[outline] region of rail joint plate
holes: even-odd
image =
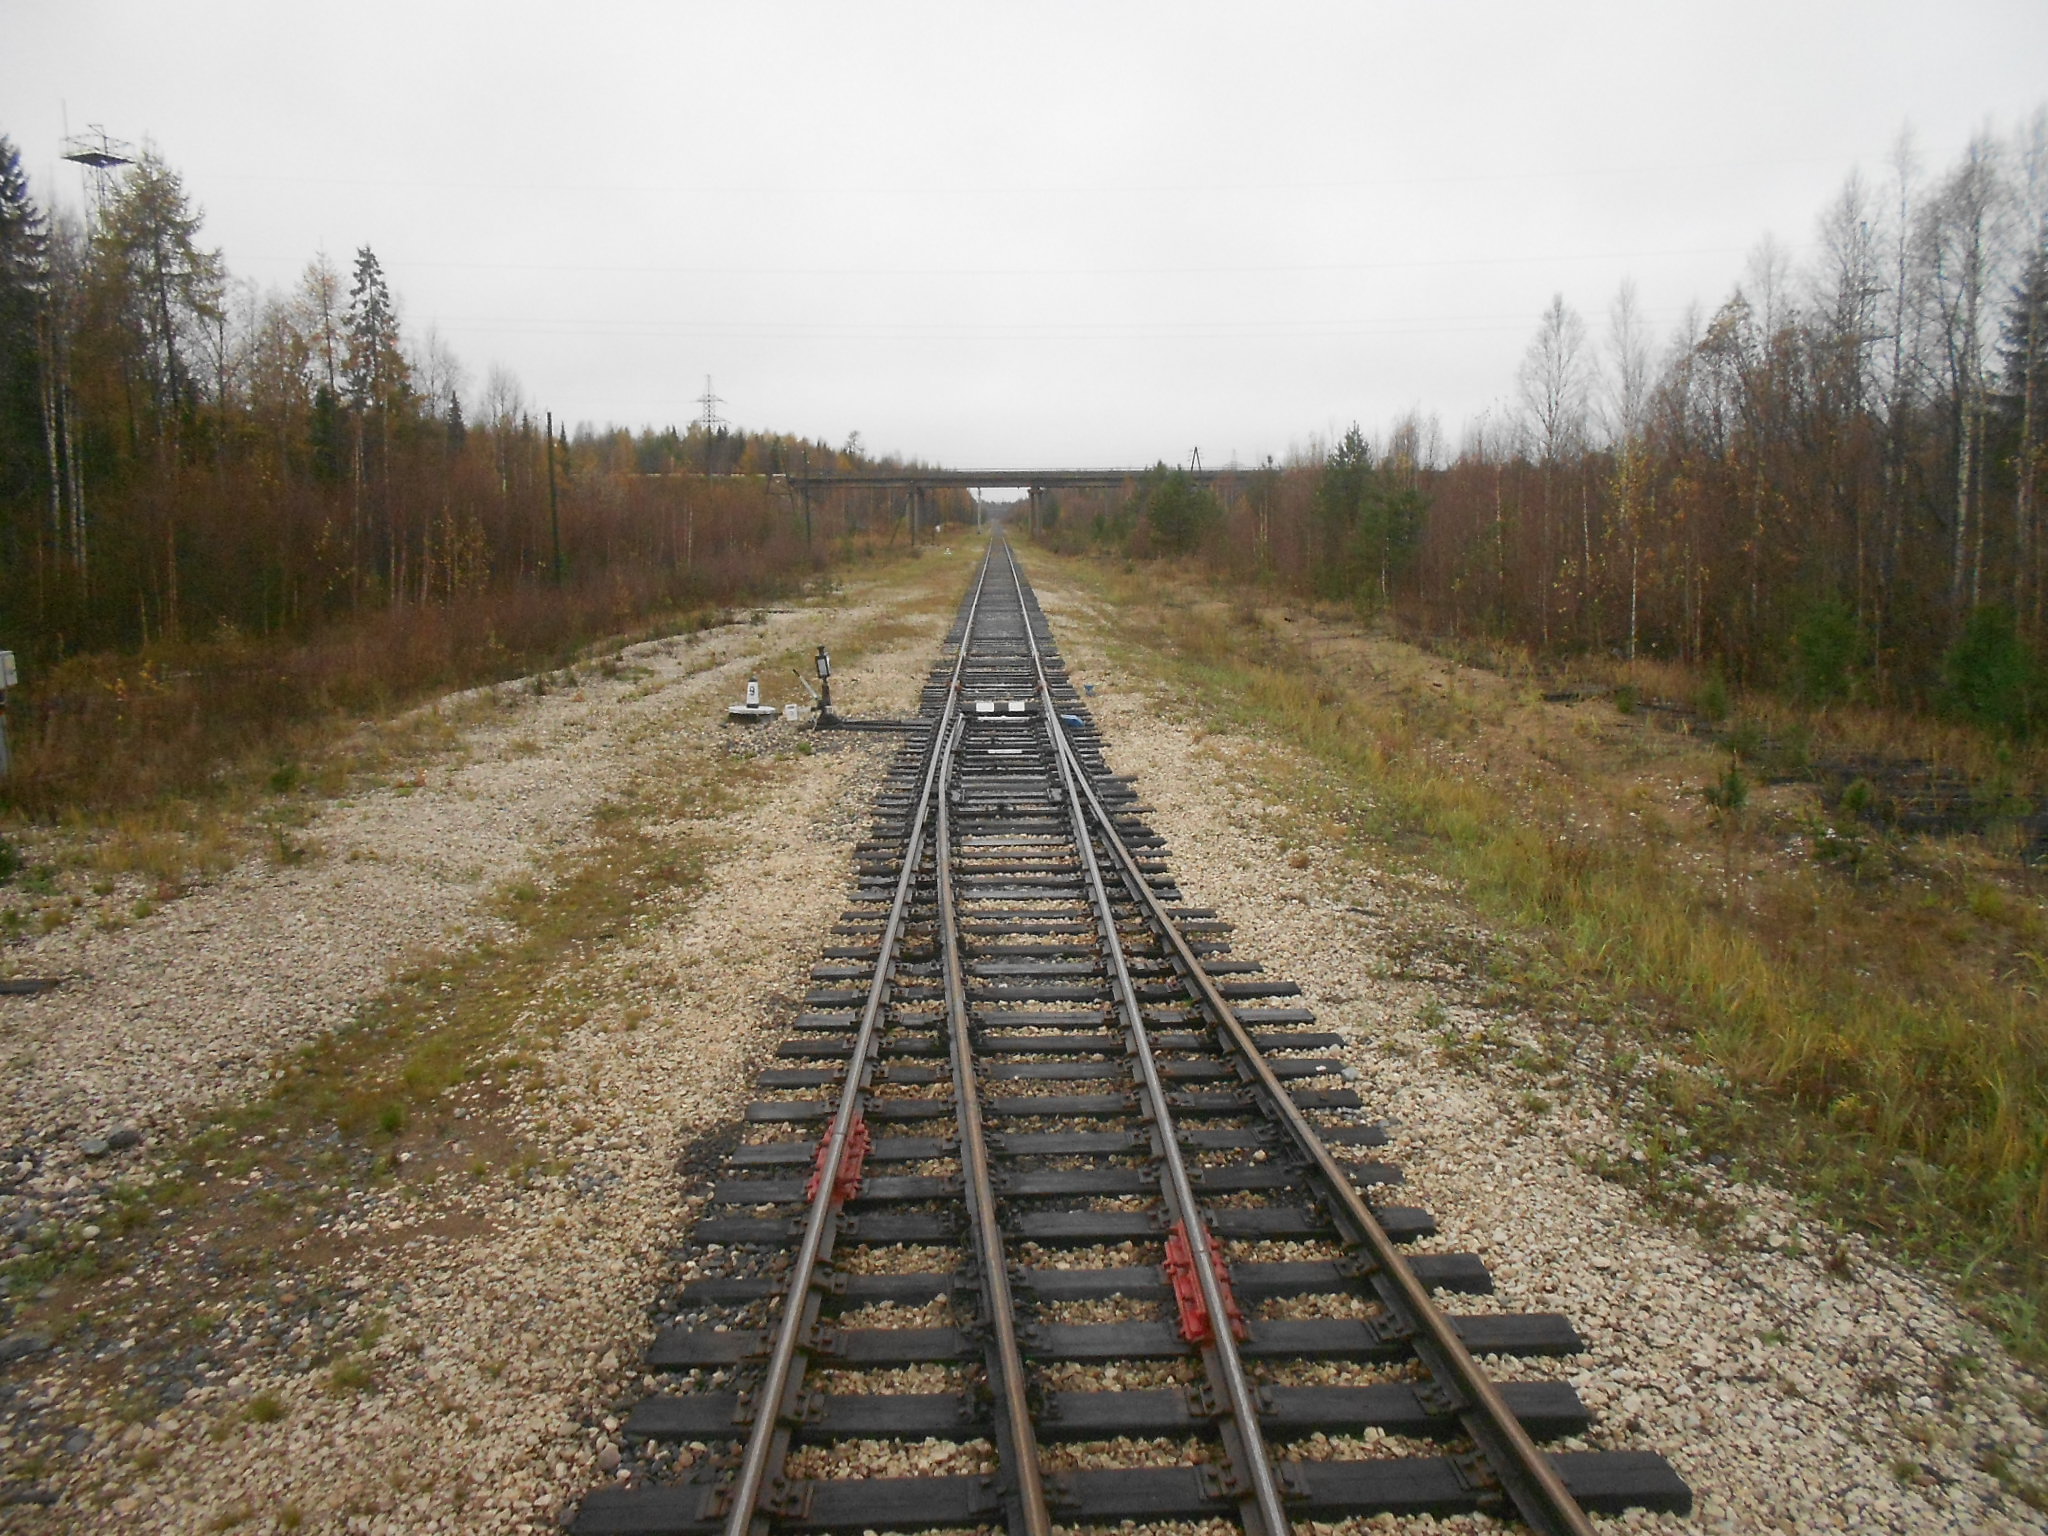
[[[1413,1383],[1412,1390],[1419,1404],[1424,1411],[1434,1416],[1456,1416],[1472,1406],[1465,1394],[1451,1386],[1433,1379]]]
[[[762,1495],[759,1506],[763,1511],[784,1519],[801,1520],[809,1513],[815,1485],[810,1480],[794,1480],[778,1475],[769,1482]]]
[[[1453,1474],[1460,1486],[1474,1495],[1480,1511],[1488,1513],[1505,1508],[1507,1499],[1499,1481],[1483,1456],[1470,1452],[1447,1457]]]

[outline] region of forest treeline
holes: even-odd
[[[1193,548],[1233,576],[1261,572],[1298,591],[1382,605],[1433,631],[1481,632],[1549,652],[1664,657],[1717,666],[1744,683],[1912,707],[1942,704],[2018,729],[2048,713],[2040,659],[2048,640],[2048,530],[2042,526],[2048,467],[2048,112],[2014,133],[1978,135],[1951,166],[1924,172],[1903,140],[1881,179],[1853,174],[1819,217],[1813,257],[1797,267],[1774,240],[1759,244],[1736,288],[1711,312],[1690,311],[1670,337],[1654,339],[1629,284],[1614,295],[1598,333],[1560,294],[1543,313],[1506,402],[1447,445],[1433,420],[1411,415],[1375,443],[1359,433],[1224,480],[1213,494],[1163,466],[1122,500],[1069,499],[1056,538],[1132,550]]]
[[[27,686],[14,697],[15,776],[0,793],[45,808],[111,789],[100,766],[108,744],[143,729],[155,743],[189,739],[191,762],[150,782],[187,782],[237,733],[256,747],[278,717],[360,708],[546,661],[651,611],[759,595],[809,573],[848,529],[890,526],[890,508],[844,497],[801,509],[769,476],[788,467],[845,468],[873,462],[858,447],[728,430],[553,430],[510,372],[494,367],[474,393],[462,364],[431,328],[408,333],[378,255],[363,245],[344,266],[316,254],[290,289],[270,292],[229,272],[178,172],[151,147],[106,180],[90,216],[53,215],[34,195],[14,144],[0,137],[0,647],[18,652]]]

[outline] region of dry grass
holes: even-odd
[[[321,856],[320,847],[300,834],[318,799],[415,771],[421,762],[460,749],[463,727],[499,705],[487,694],[419,708],[437,693],[531,673],[537,692],[575,684],[577,669],[617,670],[616,652],[630,644],[743,619],[725,600],[778,589],[765,577],[680,608],[614,584],[600,592],[529,590],[461,605],[380,613],[301,642],[227,635],[126,657],[77,657],[13,695],[16,771],[0,790],[0,941],[71,921],[77,908],[106,928],[137,918],[258,849],[287,864]],[[855,601],[886,591],[897,605],[834,646],[842,662],[911,633],[911,614],[949,610],[981,541],[971,530],[953,530],[951,556],[846,540],[835,548],[836,567],[815,584]],[[792,665],[809,675],[811,656],[793,651],[773,661],[777,683]],[[117,884],[119,902],[86,904],[84,892]],[[521,738],[514,752],[539,751],[539,744]],[[40,870],[51,889],[31,888]]]
[[[641,623],[666,633],[723,620],[725,593],[686,608],[621,589],[527,589],[445,606],[388,610],[301,640],[232,635],[153,647],[139,656],[92,655],[72,658],[15,694],[15,769],[5,786],[6,804],[37,819],[154,810],[173,798],[204,800],[275,780],[296,782],[303,764],[365,721],[381,720],[434,693],[571,664],[586,647]]]
[[[1647,1022],[1648,1044],[1696,1065],[1658,1079],[1664,1112],[1684,1128],[1675,1141],[1650,1138],[1651,1173],[1664,1152],[1718,1149],[1771,1167],[1833,1219],[1880,1232],[1906,1251],[1942,1263],[2031,1359],[2048,1355],[2048,1094],[2048,912],[2041,881],[1999,836],[1897,837],[1826,814],[1811,786],[1752,784],[1746,804],[1717,813],[1701,792],[1726,772],[1728,752],[1597,700],[1544,704],[1525,657],[1494,670],[1471,667],[1296,609],[1293,620],[1220,601],[1198,586],[1072,564],[1065,569],[1110,599],[1130,660],[1193,692],[1204,713],[1279,739],[1321,765],[1322,779],[1274,790],[1327,835],[1398,852],[1450,878],[1496,928],[1538,936],[1536,959],[1505,980],[1522,994],[1543,993],[1581,1019],[1627,1012]],[[1953,772],[1994,775],[2028,771],[1995,745],[1943,724],[1844,712],[1817,721],[1776,704],[1740,701],[1766,733],[1938,761]],[[1636,669],[1634,686],[1669,694],[1698,681]]]

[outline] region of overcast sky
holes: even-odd
[[[1355,419],[1377,431],[1411,405],[1440,414],[1448,432],[1510,392],[1516,363],[1552,291],[1600,322],[1619,280],[1632,274],[1660,335],[1691,301],[1718,303],[1766,232],[1803,254],[1817,214],[1853,167],[1878,177],[1903,125],[1939,169],[1980,125],[2006,130],[2048,98],[2048,6],[2043,0],[1569,5],[829,4],[280,4],[7,0],[0,10],[0,129],[17,141],[40,195],[80,201],[78,172],[57,158],[65,124],[153,142],[184,178],[234,273],[282,288],[323,248],[344,268],[358,244],[377,250],[411,329],[438,326],[479,386],[493,363],[515,371],[535,405],[571,422],[682,423],[711,374],[726,418],[955,464],[1111,464],[1274,455]]]

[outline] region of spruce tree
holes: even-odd
[[[1358,544],[1359,527],[1374,475],[1374,455],[1358,425],[1354,423],[1324,461],[1313,501],[1314,546],[1312,579],[1319,596],[1346,597],[1356,594],[1363,570]]]
[[[348,345],[345,373],[351,404],[360,412],[392,406],[403,379],[403,362],[400,356],[397,319],[390,291],[373,250],[365,244],[357,253],[347,317]]]
[[[1325,461],[1315,494],[1314,517],[1316,538],[1314,584],[1320,595],[1345,598],[1375,606],[1388,598],[1393,577],[1409,565],[1419,544],[1427,501],[1415,488],[1400,485],[1386,467],[1377,463],[1371,446],[1355,423]]]
[[[347,476],[349,449],[342,407],[333,390],[321,383],[315,391],[308,426],[311,470],[315,481],[322,484],[340,484]]]
[[[1162,468],[1150,476],[1144,492],[1144,516],[1157,549],[1177,555],[1192,552],[1222,519],[1222,510],[1214,495],[1183,470]]]
[[[47,313],[49,274],[48,228],[31,195],[15,144],[0,135],[0,502],[10,507],[28,502],[43,482],[47,468],[42,404],[39,334]]]

